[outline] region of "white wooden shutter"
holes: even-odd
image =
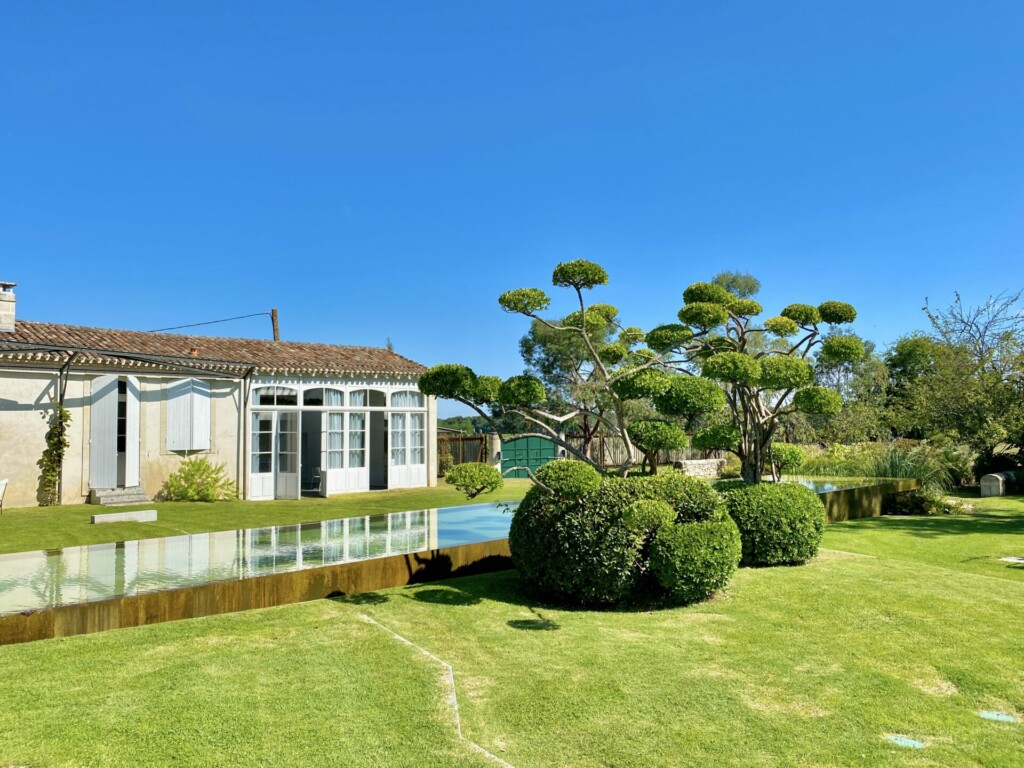
[[[134,487],[139,485],[140,481],[140,401],[141,389],[139,380],[135,377],[129,376],[125,378],[127,383],[126,422],[125,473],[125,487]]]
[[[175,382],[168,386],[167,395],[167,420],[166,437],[167,451],[209,450],[211,445],[210,401],[211,393],[209,383],[196,379],[186,379]]]
[[[191,450],[192,409],[192,379],[186,379],[171,383],[167,389],[166,424],[166,446],[168,451],[182,451]]]
[[[190,442],[192,450],[209,450],[211,446],[211,421],[210,417],[211,401],[210,385],[204,381],[192,378],[191,397],[191,417]]]
[[[90,418],[90,437],[89,470],[90,487],[94,489],[109,489],[117,487],[117,439],[118,377],[111,375],[106,375],[93,378],[92,383]]]

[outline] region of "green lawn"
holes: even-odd
[[[275,525],[392,512],[463,505],[469,503],[463,494],[441,482],[437,488],[380,491],[296,500],[219,502],[215,503],[159,502],[141,506],[104,508],[93,505],[8,509],[0,517],[0,554],[68,546]],[[158,510],[158,521],[154,523],[123,523],[94,525],[90,523],[90,515],[104,512],[154,508]],[[520,499],[529,486],[530,480],[506,480],[503,488],[480,501],[505,501]]]
[[[491,765],[454,736],[439,665],[362,618],[368,616],[453,665],[464,734],[515,766],[1020,766],[1024,752],[1024,724],[989,722],[976,715],[982,709],[1024,716],[1024,589],[1019,570],[997,559],[1023,546],[1024,499],[985,501],[971,517],[853,521],[829,528],[824,553],[806,567],[740,570],[725,593],[702,605],[662,611],[574,611],[538,605],[522,592],[515,572],[454,580],[351,598],[0,648],[5,685],[0,701],[0,766],[169,765]],[[893,733],[925,741],[924,750],[901,749],[884,739]]]
[[[1024,582],[1024,567],[999,561],[1000,557],[1009,556],[1024,557],[1024,502],[1019,498],[988,498],[966,497],[962,500],[973,507],[971,514],[946,517],[893,517],[871,518],[832,524],[827,529],[825,546],[840,550],[873,555],[881,558],[907,560],[941,568],[948,568]]]

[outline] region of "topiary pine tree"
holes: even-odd
[[[606,304],[587,305],[584,293],[609,282],[604,268],[590,261],[578,260],[559,264],[552,274],[553,285],[572,290],[579,308],[559,322],[540,317],[552,301],[544,291],[533,287],[509,291],[499,296],[499,303],[506,312],[521,314],[555,332],[572,337],[580,365],[568,366],[601,409],[582,401],[563,408],[549,407],[545,386],[528,373],[505,380],[478,375],[466,366],[449,364],[435,366],[422,375],[418,385],[425,394],[456,400],[470,406],[493,424],[496,416],[519,413],[535,431],[519,434],[546,437],[577,458],[596,466],[594,461],[566,440],[565,426],[584,414],[624,444],[626,458],[620,469],[625,474],[636,459],[635,436],[649,455],[654,443],[680,445],[678,432],[648,424],[630,430],[630,401],[644,401],[665,423],[683,421],[692,426],[704,415],[727,410],[729,423],[718,422],[693,436],[696,448],[727,450],[740,456],[744,480],[755,483],[761,480],[779,417],[796,409],[814,413],[833,413],[843,405],[840,394],[816,385],[812,353],[824,342],[820,325],[851,323],[857,314],[852,306],[831,300],[820,305],[793,304],[758,326],[752,320],[763,310],[746,289],[741,299],[723,285],[741,285],[756,291],[756,280],[695,283],[683,291],[684,306],[678,313],[680,323],[659,326],[647,332],[618,324],[618,310]],[[858,344],[845,337],[828,348],[830,363],[843,354],[856,358]]]

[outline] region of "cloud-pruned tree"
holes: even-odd
[[[734,452],[741,460],[744,479],[755,484],[762,479],[780,418],[790,412],[835,413],[843,406],[838,391],[815,384],[814,354],[820,347],[831,363],[864,355],[863,343],[853,335],[827,335],[823,327],[851,324],[857,312],[847,303],[829,300],[819,305],[790,304],[777,315],[757,323],[763,307],[751,297],[760,286],[752,276],[725,272],[714,282],[696,282],[683,292],[684,305],[677,314],[678,322],[661,325],[648,331],[621,325],[616,307],[586,302],[589,291],[608,284],[608,273],[597,263],[579,260],[557,264],[551,283],[572,293],[579,308],[557,321],[544,316],[552,301],[543,289],[523,288],[504,292],[498,302],[505,311],[530,318],[534,326],[568,340],[560,346],[575,360],[558,363],[568,391],[577,386],[587,397],[549,398],[549,387],[529,373],[503,380],[479,375],[464,365],[436,365],[421,376],[419,386],[425,394],[461,401],[486,418],[517,412],[531,427],[530,435],[546,437],[577,458],[597,466],[590,457],[566,439],[566,425],[585,416],[624,444],[627,459],[619,469],[625,474],[637,458],[638,447],[652,459],[659,447],[682,445],[684,425],[692,428],[704,416],[724,411],[726,418],[696,433],[694,446]],[[636,416],[635,400],[648,404],[647,415]]]

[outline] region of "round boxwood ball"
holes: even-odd
[[[552,494],[538,485],[530,489],[514,513],[508,536],[513,561],[525,583],[534,591],[554,601],[577,605],[606,605],[624,601],[631,595],[640,575],[640,557],[646,534],[634,530],[624,523],[622,511],[639,496],[626,488],[618,488],[616,483],[606,481],[596,490],[574,497]]]
[[[674,510],[676,521],[683,522],[720,520],[727,518],[727,511],[722,497],[710,482],[689,476],[677,471],[668,471],[642,480],[652,496],[667,503]]]
[[[802,563],[816,555],[821,541],[826,518],[824,504],[813,490],[795,483],[762,483],[723,490],[729,514],[737,524],[742,541],[742,566],[769,566]]]
[[[659,528],[650,545],[649,564],[650,572],[673,602],[689,603],[704,599],[727,584],[734,573],[741,556],[740,535],[734,522],[728,518],[720,521],[679,523]]]
[[[558,495],[570,497],[579,497],[587,493],[595,491],[601,486],[601,475],[594,467],[583,462],[565,459],[558,459],[547,463],[538,469],[536,475],[538,480]]]

